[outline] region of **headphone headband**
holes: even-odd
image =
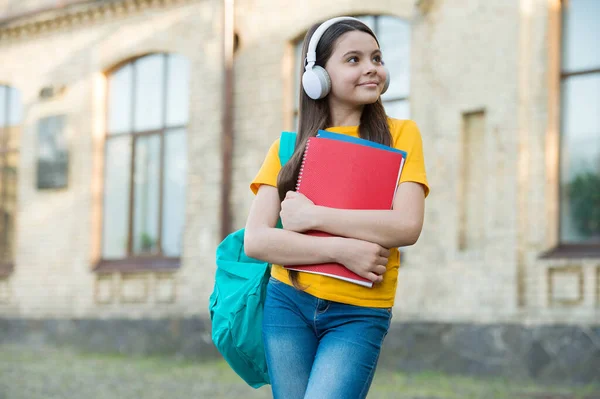
[[[316,61],[316,49],[321,37],[327,29],[336,23],[340,21],[347,20],[352,20],[357,21],[363,24],[365,23],[356,18],[352,17],[337,17],[328,20],[324,22],[319,26],[311,37],[308,47],[306,58],[307,64],[305,69],[309,69],[313,67]]]

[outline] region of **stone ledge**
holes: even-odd
[[[506,324],[488,325],[408,322],[404,323],[393,323],[386,338],[380,361],[381,367],[409,372],[433,371],[478,376],[499,376],[511,378],[573,383],[600,382],[600,326],[526,326]],[[38,320],[0,319],[0,343],[24,343],[30,345],[48,345],[69,346],[96,352],[116,352],[126,354],[166,354],[195,359],[215,358],[220,356],[213,345],[210,336],[210,320],[201,318],[137,320],[118,319]]]
[[[600,259],[600,244],[581,244],[579,245],[560,245],[548,250],[540,255],[539,259],[545,260],[556,259],[582,259],[595,258]]]
[[[138,320],[116,319],[12,319],[0,318],[0,343],[14,343],[30,345],[68,346],[87,351],[103,353],[116,353],[138,355],[179,355],[186,358],[217,358],[219,354],[212,343],[210,336],[210,322],[201,318],[161,319],[142,319]]]
[[[512,378],[529,378],[546,381],[562,381],[572,383],[600,382],[600,325],[592,326],[574,326],[560,325],[526,326],[506,324],[488,325],[431,323],[392,323],[382,351],[381,364],[385,367],[411,372],[430,370],[468,375],[501,376]]]
[[[116,0],[92,1],[73,2],[63,6],[49,7],[18,15],[9,16],[0,20],[0,42],[25,38],[30,38],[34,36],[75,26],[87,26],[91,23],[117,18],[134,14],[149,8],[162,8],[182,3],[188,3],[195,0]]]

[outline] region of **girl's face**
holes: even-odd
[[[331,79],[332,87],[328,98],[330,103],[346,106],[357,107],[376,102],[381,94],[386,78],[386,73],[382,63],[382,56],[376,40],[370,34],[360,31],[351,31],[345,33],[338,38],[335,44],[334,50],[325,67]]]

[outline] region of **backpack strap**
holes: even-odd
[[[286,164],[294,153],[296,142],[296,133],[292,132],[285,132],[285,131],[281,133],[280,141],[279,154],[279,158],[282,166]]]

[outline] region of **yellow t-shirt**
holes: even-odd
[[[393,306],[397,284],[398,270],[400,265],[398,248],[393,248],[390,252],[387,269],[382,282],[374,285],[370,288],[325,276],[300,272],[297,280],[307,293],[319,298],[358,306],[387,308]],[[429,188],[426,176],[421,137],[417,125],[412,120],[400,120],[388,118],[388,122],[393,142],[393,147],[407,152],[407,158],[399,182],[416,182],[423,185],[426,197],[429,192]],[[250,186],[252,191],[256,194],[260,185],[264,184],[276,187],[278,174],[281,168],[279,156],[279,139],[277,139],[270,148],[261,168]],[[272,265],[271,276],[287,284],[292,285],[286,269],[279,265]],[[359,138],[358,126],[343,126],[341,127],[332,127],[325,130]]]

